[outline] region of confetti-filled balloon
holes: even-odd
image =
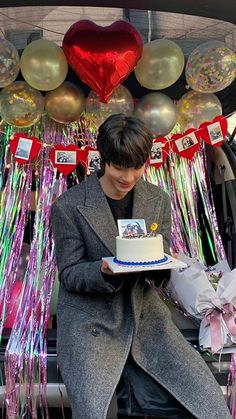
[[[107,104],[100,102],[98,97],[95,92],[91,91],[90,92],[86,100],[86,112],[94,115],[97,125],[99,125],[108,117],[113,114],[122,113],[126,115],[130,115],[133,113],[134,105],[133,97],[129,91],[125,86],[121,85],[116,89],[115,89],[110,98]]]
[[[212,40],[198,46],[189,56],[186,67],[186,79],[189,86],[194,90],[204,93],[214,93],[222,90],[232,83],[236,76],[236,54],[225,44],[216,40]]]
[[[170,86],[176,82],[180,76],[184,68],[184,55],[180,47],[175,43],[167,39],[158,39],[144,45],[142,56],[137,65],[134,71],[137,79],[141,85],[149,89],[156,90],[164,89]]]
[[[172,131],[176,123],[176,107],[172,100],[167,96],[161,93],[149,93],[140,99],[140,100],[135,107],[134,111],[134,115],[138,117],[144,121],[148,126],[154,137],[164,136]]]
[[[0,39],[0,87],[4,87],[12,83],[16,79],[20,69],[20,60],[18,52],[14,45],[5,39]]]
[[[68,64],[64,52],[58,45],[51,41],[42,39],[31,42],[25,49],[22,54],[20,63],[22,75],[29,85],[39,90],[46,91],[55,89],[63,83],[66,77],[68,70]]]
[[[85,97],[83,91],[78,87],[74,84],[66,81],[60,86],[56,89],[47,93],[45,97],[45,109],[49,116],[54,120],[60,123],[68,123],[76,121],[79,117],[83,111],[85,106]]]
[[[177,103],[177,121],[181,128],[182,132],[189,128],[198,128],[202,123],[207,121],[211,121],[217,116],[222,114],[222,107],[220,102],[216,95],[208,93],[199,93],[194,91],[190,91],[183,96]]]
[[[17,81],[2,89],[0,93],[0,114],[3,120],[9,124],[19,127],[27,127],[35,124],[39,120],[42,115],[44,107],[44,99],[41,93],[30,86],[25,82],[21,81]]]

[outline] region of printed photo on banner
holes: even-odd
[[[151,148],[150,164],[161,163],[163,162],[162,149],[162,143],[153,143],[152,150]]]
[[[121,220],[117,220],[119,233],[119,236],[125,238],[137,236],[142,235],[146,235],[147,233],[145,221],[144,219],[119,219]]]
[[[175,141],[175,143],[177,147],[179,152],[183,151],[193,146],[198,143],[197,139],[194,133],[193,132],[189,134],[183,137],[182,137]]]
[[[33,142],[31,139],[24,138],[20,137],[18,143],[15,155],[15,157],[25,160],[29,160],[29,158]]]
[[[221,127],[219,122],[215,122],[215,123],[209,125],[207,128],[209,135],[212,146],[213,145],[219,142],[222,142],[224,139],[222,132]]]
[[[100,170],[101,166],[101,160],[99,152],[95,150],[90,150],[88,153],[88,169],[91,171],[95,171]]]
[[[71,165],[75,165],[76,163],[76,151],[58,150],[56,150],[55,153],[55,163],[60,164]]]

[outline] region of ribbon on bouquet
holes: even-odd
[[[224,342],[222,342],[221,323],[223,319],[232,337],[236,339],[236,329],[235,318],[236,308],[230,303],[228,303],[223,305],[222,309],[217,307],[213,308],[207,310],[203,321],[205,326],[210,326],[211,339],[211,343],[212,353],[216,353],[223,348]]]

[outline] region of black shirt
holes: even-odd
[[[133,189],[126,194],[124,198],[120,199],[113,199],[109,197],[106,194],[106,198],[116,223],[118,219],[131,219],[132,217],[133,203]]]

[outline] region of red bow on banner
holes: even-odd
[[[165,137],[161,137],[154,140],[149,161],[149,164],[157,169],[161,167],[167,158],[169,151],[169,142],[167,138]]]
[[[54,167],[58,169],[62,173],[66,176],[74,170],[77,166],[80,161],[86,167],[87,163],[87,159],[88,151],[79,149],[76,145],[70,144],[72,145],[65,146],[61,145],[57,145],[51,149],[50,154],[50,159]]]
[[[182,157],[189,159],[192,159],[195,153],[199,150],[200,142],[200,137],[199,132],[195,129],[191,128],[181,134],[174,134],[171,138],[171,142],[172,148],[174,152]]]
[[[200,136],[205,142],[209,144],[214,146],[219,147],[223,144],[225,136],[226,136],[227,132],[228,125],[227,118],[223,116],[218,116],[211,122],[206,122],[201,124],[199,128]]]
[[[66,33],[63,40],[63,49],[69,64],[81,79],[85,83],[97,94],[101,102],[107,103],[112,92],[125,80],[135,67],[142,54],[143,44],[141,36],[137,31],[130,23],[123,21],[118,21],[107,27],[101,27],[90,21],[86,20],[82,20],[73,24]]]
[[[14,155],[14,159],[20,164],[24,164],[32,160],[38,156],[39,152],[42,147],[42,143],[40,142],[38,138],[30,136],[30,137],[23,133],[15,133],[10,139],[10,150],[13,155]]]

